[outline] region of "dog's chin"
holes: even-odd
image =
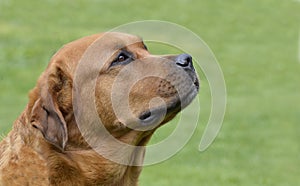
[[[195,83],[187,93],[181,96],[176,95],[175,97],[170,99],[170,100],[166,105],[155,107],[143,112],[139,117],[140,125],[141,129],[148,130],[152,129],[157,128],[160,126],[173,119],[176,115],[179,112],[189,105],[191,103],[198,93],[199,88],[199,84]]]

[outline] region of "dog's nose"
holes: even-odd
[[[181,54],[177,56],[175,60],[175,61],[177,65],[185,68],[193,68],[192,61],[192,57],[188,54]]]

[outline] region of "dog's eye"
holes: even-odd
[[[113,61],[111,65],[112,66],[123,64],[126,64],[132,61],[133,59],[130,54],[126,54],[128,53],[122,51]]]
[[[129,58],[129,57],[124,54],[121,53],[117,58],[117,62],[122,62]]]

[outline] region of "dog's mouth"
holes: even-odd
[[[173,118],[175,117],[175,115],[189,105],[196,96],[198,94],[199,88],[199,80],[196,78],[194,82],[189,91],[183,95],[181,96],[175,96],[170,102],[165,104],[165,105],[152,108],[141,113],[139,117],[140,123],[141,128],[145,128],[144,130],[148,128],[156,128],[165,123],[169,121]]]

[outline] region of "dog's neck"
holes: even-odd
[[[116,163],[106,159],[92,149],[88,147],[81,149],[71,145],[64,151],[61,151],[47,142],[39,131],[32,127],[25,113],[22,113],[18,120],[14,123],[14,132],[9,134],[7,137],[12,144],[23,144],[25,147],[18,147],[19,150],[25,149],[36,156],[39,156],[40,164],[40,168],[48,172],[50,184],[54,184],[63,185],[63,183],[75,183],[72,185],[114,185],[118,186],[125,185],[137,185],[138,180],[142,167],[136,166],[127,166]],[[144,148],[142,151],[133,153],[133,161],[143,161],[144,153]],[[22,143],[14,143],[10,140],[22,140]],[[16,151],[11,154],[19,154],[15,147],[13,147]]]

